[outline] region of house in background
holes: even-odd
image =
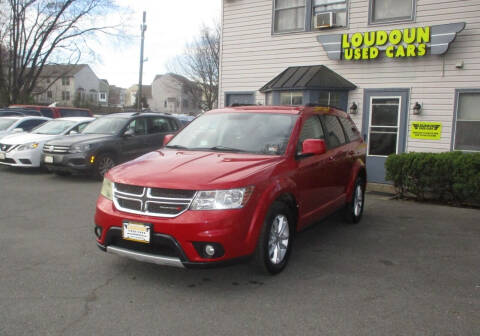
[[[99,101],[100,80],[88,65],[84,64],[70,65],[72,64],[58,64],[54,65],[46,65],[43,69],[33,93],[35,102],[39,104],[46,105],[56,102],[60,105],[65,106],[70,106],[86,104],[93,105],[98,105]]]
[[[122,88],[112,85],[113,86],[109,86],[108,99],[108,106],[113,107],[122,108],[126,106],[126,98],[127,90],[123,88]]]
[[[135,107],[136,103],[136,99],[139,85],[135,84],[127,89],[125,102],[125,106],[130,106]],[[152,103],[152,86],[150,85],[142,85],[142,95],[144,102],[144,107],[151,107]],[[145,106],[145,102],[147,105],[149,106]]]
[[[98,102],[100,106],[108,106],[109,85],[108,81],[105,79],[101,79],[99,82],[99,91]]]
[[[153,111],[168,113],[195,115],[201,112],[200,105],[202,96],[202,92],[199,86],[195,83],[180,75],[170,73],[163,75],[157,75],[154,79],[151,86],[152,92],[152,102],[150,106]]]

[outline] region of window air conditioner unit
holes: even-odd
[[[315,16],[314,24],[316,29],[320,29],[329,28],[335,26],[335,13],[333,12],[325,12],[317,14]]]

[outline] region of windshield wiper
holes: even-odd
[[[217,145],[217,146],[201,148],[196,148],[194,149],[203,150],[209,150],[218,151],[235,152],[248,152],[248,151],[236,148],[229,147],[225,146]]]
[[[177,149],[186,149],[186,150],[190,148],[184,146],[178,145],[167,145],[164,147],[168,148]]]

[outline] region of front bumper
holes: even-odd
[[[52,153],[47,153],[43,152],[41,156],[41,163],[51,171],[66,171],[72,173],[88,173],[92,171],[93,167],[93,163],[90,162],[91,156],[89,153],[66,153],[62,154]],[[46,162],[46,157],[51,157],[52,162]]]
[[[95,223],[102,231],[97,241],[99,248],[106,252],[113,253],[143,261],[163,265],[192,268],[197,267],[217,267],[239,262],[249,258],[253,254],[258,236],[252,228],[256,225],[252,219],[257,216],[252,215],[255,209],[254,202],[249,202],[250,205],[242,209],[217,211],[193,211],[189,210],[175,218],[162,218],[137,215],[118,211],[114,206],[112,201],[100,196],[97,202],[97,210],[95,216]],[[150,244],[137,243],[122,239],[122,225],[125,220],[130,221],[148,223],[152,225],[152,235]],[[199,243],[206,243],[219,244],[223,249],[223,254],[215,258],[207,258],[201,254],[195,246]]]
[[[4,152],[0,152],[0,164],[18,167],[40,167],[41,148],[35,148],[37,149],[32,149],[20,151],[14,149],[10,151]]]

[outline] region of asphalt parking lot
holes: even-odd
[[[95,203],[101,184],[83,177],[59,177],[39,171],[16,170],[0,166],[0,335],[312,335],[480,335],[480,211],[391,200],[387,196],[367,194],[365,216],[359,226],[345,226],[339,216],[333,216],[298,235],[289,265],[283,273],[274,277],[259,275],[245,265],[209,270],[186,270],[160,267],[105,254],[94,245],[93,224]]]

